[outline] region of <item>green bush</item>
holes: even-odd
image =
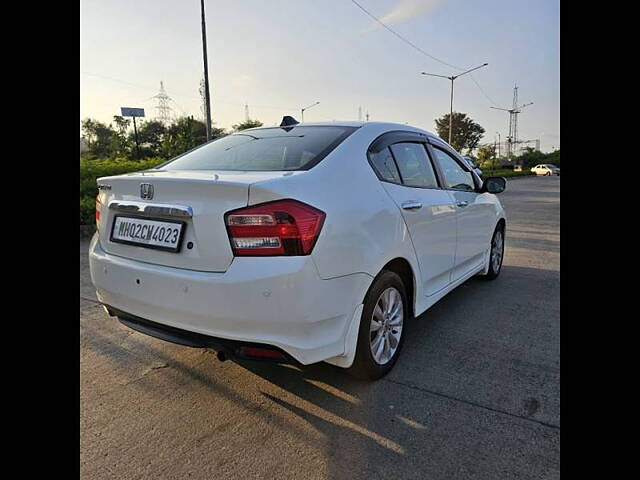
[[[89,225],[95,223],[95,198],[85,197],[80,197],[80,225]]]
[[[85,158],[80,158],[80,225],[94,224],[95,220],[95,199],[98,193],[96,182],[97,178],[139,171],[149,169],[155,167],[166,160],[159,158],[152,158],[140,160],[130,160],[122,158],[108,159],[99,159],[93,160]]]

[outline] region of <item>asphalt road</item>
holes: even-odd
[[[168,344],[127,329],[97,306],[89,277],[86,240],[80,244],[80,279],[81,479],[279,478],[312,479],[406,478],[427,479],[559,479],[560,434],[559,355],[560,351],[559,276],[560,177],[514,179],[500,197],[508,214],[507,245],[502,275],[492,283],[473,278],[455,290],[415,321],[395,369],[380,382],[366,383],[349,378],[338,368],[323,363],[301,369],[273,364],[218,362],[211,352]]]

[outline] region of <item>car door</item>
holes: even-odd
[[[424,295],[432,295],[449,285],[454,262],[456,243],[456,213],[452,196],[445,190],[441,189],[431,160],[428,155],[425,142],[405,142],[393,143],[377,151],[369,152],[369,159],[381,180],[384,188],[400,209],[408,229],[418,260]]]
[[[457,236],[456,249],[453,272],[451,280],[455,281],[475,269],[484,262],[486,253],[490,245],[495,219],[495,205],[487,195],[479,193],[480,186],[474,179],[473,175],[461,159],[452,151],[444,145],[434,144],[429,147],[437,164],[444,187],[451,196],[456,209],[457,223]]]

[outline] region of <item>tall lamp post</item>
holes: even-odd
[[[211,139],[212,132],[211,131],[211,119],[210,96],[209,88],[208,67],[207,51],[206,32],[205,17],[204,0],[201,0],[201,21],[202,37],[203,51],[204,73],[205,106],[206,134],[207,142]]]
[[[301,122],[304,122],[304,114],[305,110],[307,110],[319,104],[320,102],[318,101],[306,107],[302,108],[301,109]]]
[[[452,138],[452,123],[453,105],[453,101],[454,81],[459,77],[466,74],[483,67],[488,65],[488,62],[481,65],[466,71],[454,76],[447,76],[429,73],[425,72],[421,72],[421,74],[425,75],[438,77],[447,79],[451,81],[450,111],[449,128],[449,134],[448,143],[451,144]]]

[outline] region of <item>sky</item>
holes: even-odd
[[[305,121],[358,120],[359,110],[371,120],[404,123],[435,132],[435,119],[449,112],[450,81],[419,74],[423,71],[446,76],[462,72],[445,64],[467,70],[488,61],[488,66],[455,80],[454,111],[464,112],[486,129],[482,143],[492,143],[499,133],[503,142],[508,133],[508,113],[490,107],[511,108],[514,85],[518,86],[519,104],[534,102],[518,115],[519,139],[540,139],[542,152],[560,147],[559,0],[356,0],[363,7],[424,52],[447,64],[441,63],[411,47],[369,17],[350,0],[205,0],[212,120],[216,127],[228,128],[244,120],[247,103],[250,118],[262,121],[266,126],[277,125],[284,114],[300,118],[300,108],[320,102],[305,112]],[[80,0],[80,119],[89,117],[109,123],[122,106],[145,108],[147,119],[157,115],[155,96],[162,80],[175,116],[191,115],[202,118],[199,85],[203,75],[200,0]]]

